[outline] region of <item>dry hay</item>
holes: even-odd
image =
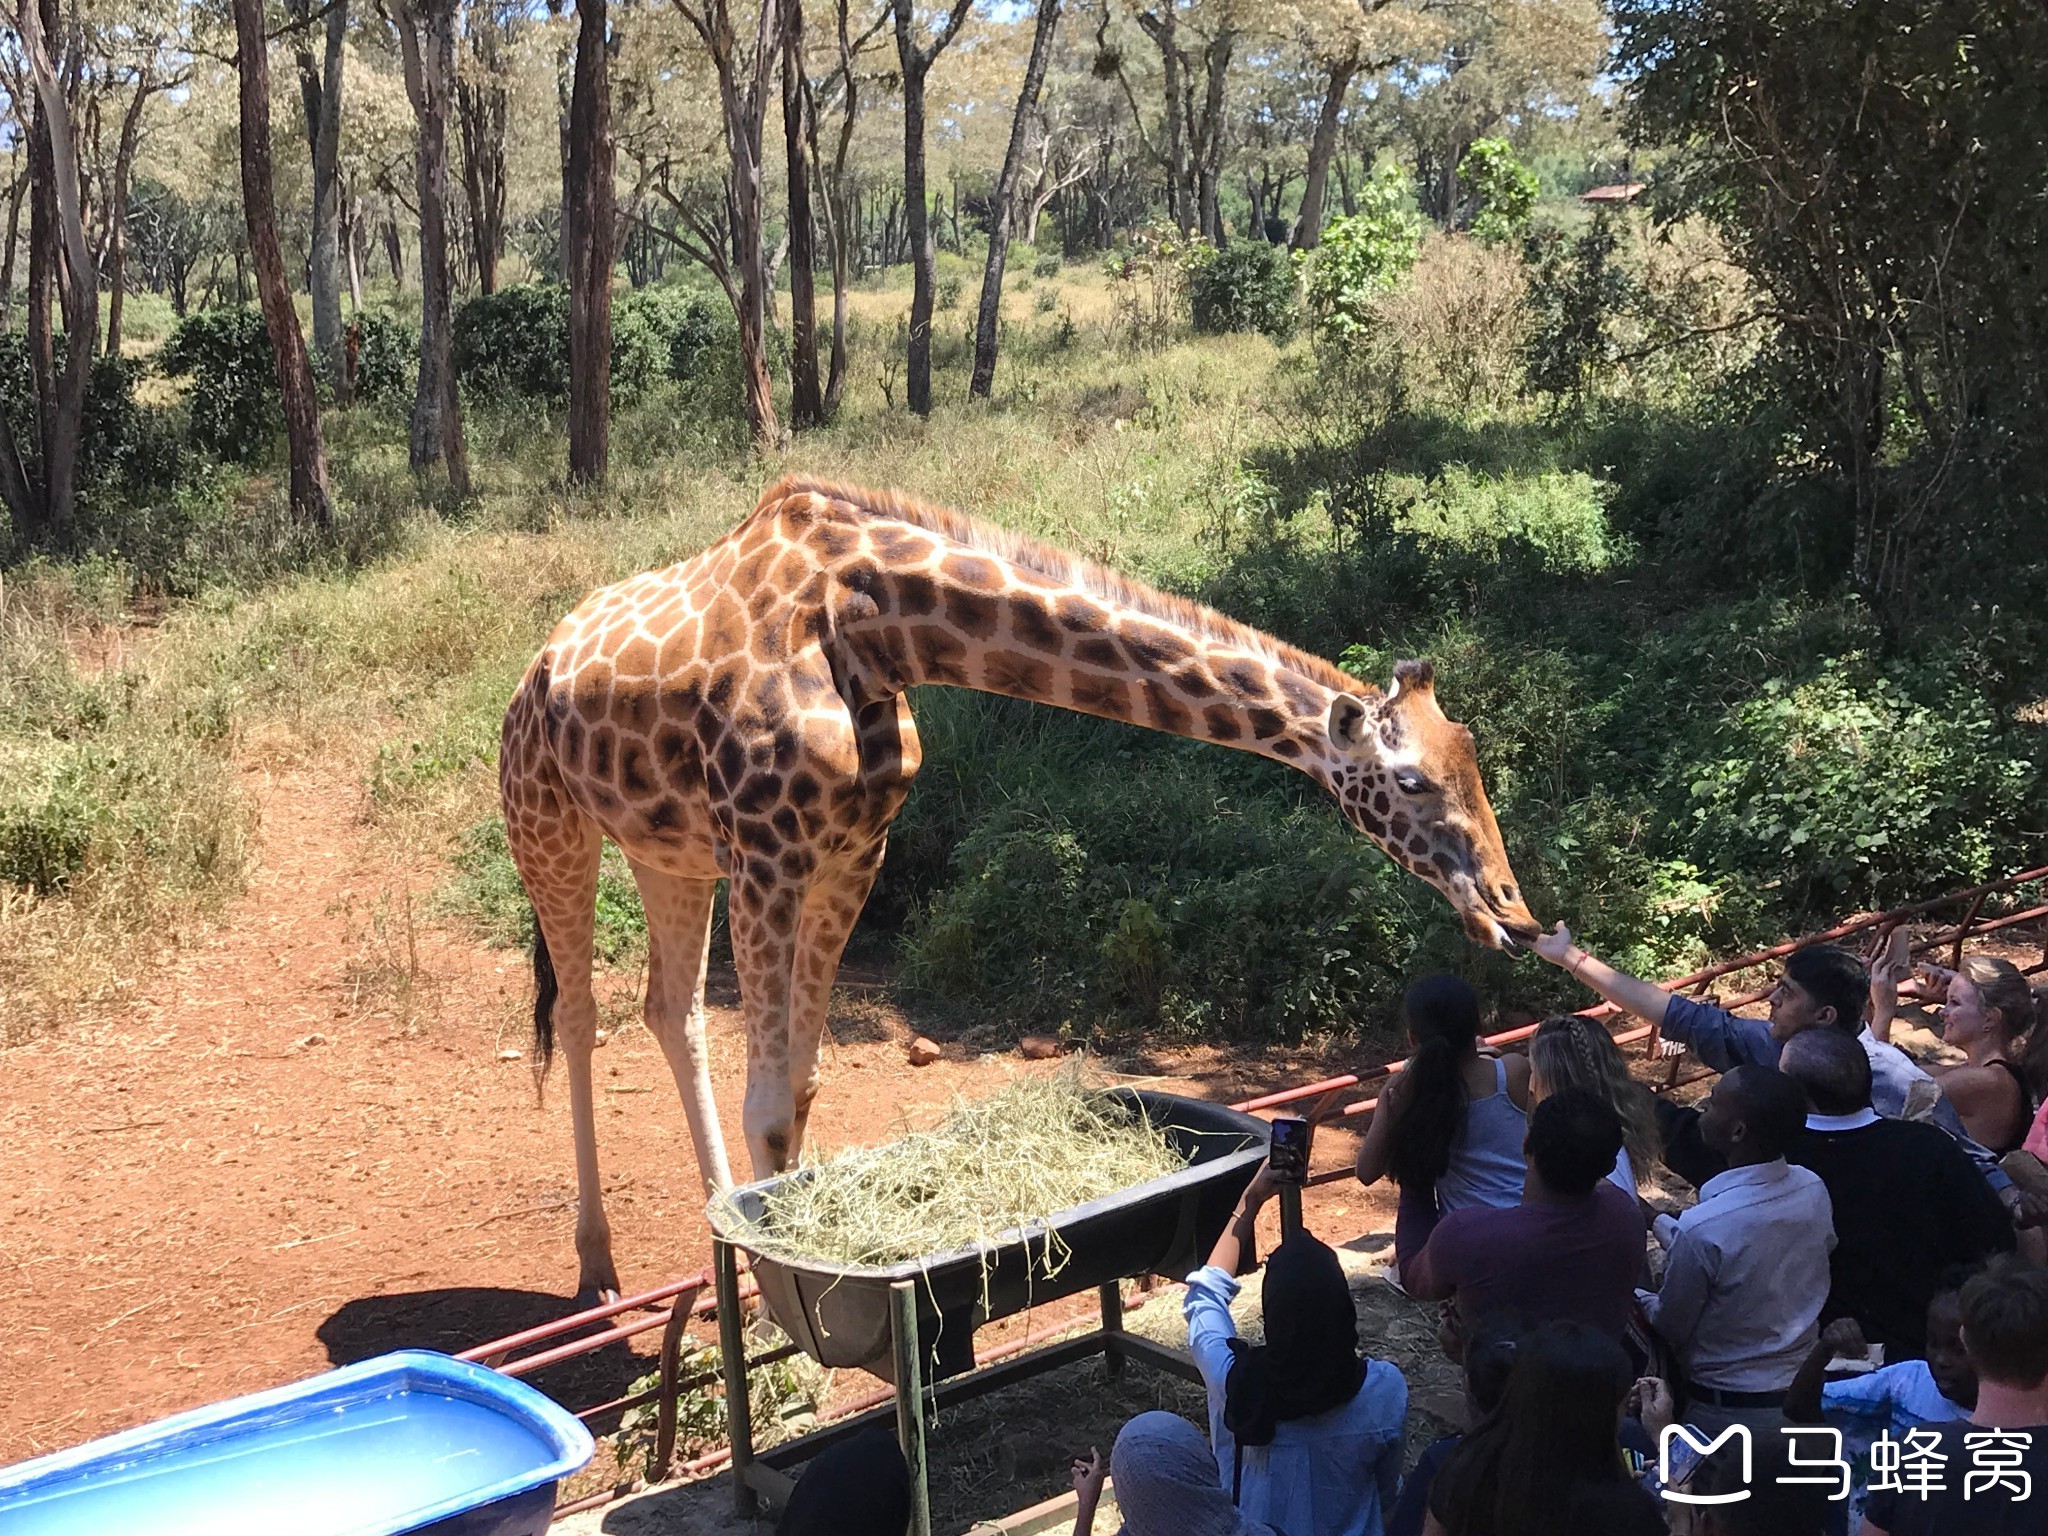
[[[1056,1213],[1184,1169],[1187,1161],[1167,1136],[1119,1100],[1068,1072],[1053,1077],[1020,1079],[980,1101],[956,1100],[947,1117],[931,1131],[913,1132],[883,1147],[851,1151],[810,1166],[780,1185],[765,1205],[761,1224],[742,1223],[746,1244],[768,1254],[847,1265],[886,1266],[977,1246]],[[1066,1255],[1056,1238],[1047,1243],[1043,1273],[1056,1274]]]

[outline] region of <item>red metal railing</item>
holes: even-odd
[[[652,1401],[660,1402],[655,1467],[671,1466],[677,1395],[720,1379],[714,1370],[678,1380],[682,1342],[690,1319],[716,1313],[709,1271],[480,1345],[459,1355],[517,1377],[660,1328],[665,1332],[657,1364],[662,1385],[586,1408],[577,1416],[587,1422]],[[1998,880],[1859,918],[1804,937],[1718,963],[1663,984],[1670,990],[1706,995],[1714,981],[1750,970],[1809,946],[1870,934],[1881,941],[1894,929],[1947,907],[1964,906],[1963,916],[1912,943],[1912,952],[1919,956],[1948,947],[1952,966],[1959,959],[1965,942],[2048,918],[2048,902],[1985,919],[1983,911],[1991,897],[2048,878],[2048,864]],[[1231,1107],[1251,1113],[1310,1103],[1306,1118],[1318,1124],[1370,1114],[1378,1097],[1346,1098],[1404,1069],[1405,1059],[1352,1074],[1345,1074],[1251,1098]],[[1046,1342],[1076,1325],[1058,1324],[975,1355],[977,1366],[991,1364]],[[630,1482],[557,1507],[556,1517],[609,1502],[636,1486]],[[1617,1045],[1644,1043],[1646,1055],[1658,1048],[1658,1031],[1646,1023],[1615,1034]],[[684,1476],[700,1475],[726,1463],[730,1451],[718,1449],[680,1465]],[[1538,1026],[1532,1023],[1486,1037],[1489,1046],[1507,1047],[1532,1036]],[[834,1420],[873,1408],[890,1398],[886,1391],[860,1399],[834,1413]],[[1770,990],[1763,986],[1721,1000],[1721,1007],[1738,1008],[1763,1000]],[[791,1357],[796,1346],[785,1345],[748,1358],[748,1369]],[[1349,1166],[1312,1173],[1310,1184],[1323,1184],[1351,1176]],[[1621,1011],[1603,1003],[1581,1010],[1582,1016],[1606,1019]],[[576,1338],[566,1337],[630,1313],[646,1314]],[[2022,969],[2028,976],[2048,972],[2048,941],[2039,961]],[[742,1281],[742,1302],[759,1294],[752,1281]],[[1677,1085],[1680,1058],[1675,1057],[1666,1087]]]

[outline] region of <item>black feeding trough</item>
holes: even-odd
[[[1200,1265],[1266,1153],[1270,1127],[1259,1119],[1203,1100],[1122,1087],[1109,1095],[1165,1133],[1189,1163],[1182,1170],[1061,1212],[972,1246],[886,1266],[856,1266],[762,1254],[749,1241],[777,1187],[810,1176],[802,1170],[738,1189],[708,1211],[716,1237],[752,1254],[751,1268],[769,1315],[805,1353],[828,1367],[862,1367],[893,1381],[891,1287],[913,1281],[924,1368],[936,1380],[972,1368],[974,1332],[981,1324],[1125,1278],[1155,1273],[1178,1279]]]

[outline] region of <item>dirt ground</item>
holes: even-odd
[[[124,1007],[6,1052],[0,1126],[0,1303],[11,1322],[0,1345],[0,1464],[406,1344],[458,1349],[571,1311],[573,1166],[566,1095],[558,1080],[537,1098],[529,1060],[499,1058],[527,1046],[531,983],[522,955],[485,948],[424,915],[443,869],[397,859],[366,823],[359,779],[334,766],[249,774],[261,816],[260,864],[248,891],[212,930],[143,974]],[[671,1078],[631,999],[637,977],[609,978],[612,1037],[598,1057],[601,1156],[617,1255],[629,1291],[698,1270],[709,1260],[701,1191]],[[921,1071],[905,1066],[906,1024],[856,990],[836,1022],[813,1132],[826,1145],[868,1143],[1005,1073],[1049,1070],[1012,1055],[977,1059],[960,1049]],[[1296,1053],[1190,1053],[1108,1065],[1224,1100],[1351,1066]],[[577,1404],[603,1400],[646,1369],[652,1335],[541,1378],[542,1386]],[[729,1146],[740,1150],[741,1026],[730,976],[713,975],[716,1080]],[[1318,1196],[1311,1220],[1334,1240],[1391,1231],[1391,1203],[1342,1184]]]

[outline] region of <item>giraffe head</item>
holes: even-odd
[[[1380,700],[1340,692],[1330,706],[1331,782],[1348,819],[1399,863],[1440,890],[1462,917],[1466,932],[1477,941],[1502,949],[1529,942],[1541,930],[1522,899],[1480,776],[1471,731],[1446,717],[1434,696],[1432,663],[1406,660],[1396,665],[1392,689]]]

